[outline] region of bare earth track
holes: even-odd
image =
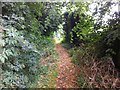
[[[79,88],[77,85],[77,78],[78,72],[80,72],[77,68],[72,62],[71,64],[71,58],[70,58],[68,53],[66,49],[64,48],[59,44],[56,45],[56,50],[59,55],[58,70],[57,84],[56,88]]]

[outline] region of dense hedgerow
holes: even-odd
[[[20,2],[22,3],[2,3],[2,8],[3,10],[1,18],[2,30],[2,36],[3,34],[2,38],[1,36],[2,42],[0,43],[2,51],[0,53],[0,59],[2,67],[1,77],[2,77],[1,83],[1,87],[11,88],[16,87],[24,88],[26,87],[35,81],[36,78],[34,77],[36,76],[41,73],[42,73],[39,62],[41,57],[42,57],[54,51],[54,42],[52,39],[52,34],[57,28],[57,24],[58,26],[60,22],[59,21],[60,16],[54,9],[56,8],[47,8],[53,6],[55,7],[55,4],[53,5],[49,3],[48,2],[48,6],[43,6],[46,4],[44,3],[24,3]],[[51,22],[53,16],[56,21],[55,22]],[[47,14],[47,16],[42,16],[45,14]],[[45,32],[50,34],[44,34]],[[45,31],[44,33],[42,32]]]

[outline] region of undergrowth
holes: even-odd
[[[37,88],[35,87],[40,88],[55,88],[56,86],[56,80],[58,72],[57,74],[57,70],[56,66],[57,68],[56,62],[58,58],[58,56],[55,50],[54,50],[48,55],[46,55],[41,58],[39,64],[40,62],[41,67],[40,65],[40,73],[36,78],[36,83],[35,81],[32,85],[31,83],[31,88]]]
[[[90,47],[91,48],[87,47],[89,48],[81,47],[75,47],[69,50],[70,55],[72,58],[72,62],[80,67],[80,74],[78,78],[78,84],[80,88],[120,88],[120,78],[119,78],[117,70],[116,70],[114,65],[112,61],[112,58],[106,56],[106,57],[101,58],[97,58],[94,52],[94,48]]]

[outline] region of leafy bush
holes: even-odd
[[[70,55],[72,58],[72,62],[76,64],[77,65],[81,66],[87,64],[89,64],[90,63],[92,58],[91,57],[92,55],[93,57],[95,52],[94,48],[90,47],[82,46],[80,47],[75,47],[69,50]]]
[[[119,13],[115,12],[113,16],[114,16],[113,19],[109,19],[108,24],[104,30],[105,31],[101,33],[101,35],[102,33],[101,38],[96,46],[97,46],[98,54],[99,57],[109,56],[112,57],[114,63],[117,69],[120,70],[120,64],[119,66],[120,62],[120,58],[119,60],[120,56],[120,47],[119,49],[120,43],[120,32],[119,27],[120,25],[117,23],[120,23],[120,11]]]
[[[2,78],[1,83],[1,87],[12,88],[16,87],[23,88],[27,87],[29,85],[35,81],[36,77],[33,77],[43,73],[41,70],[42,68],[40,64],[39,63],[40,58],[44,56],[45,57],[53,52],[54,47],[54,43],[51,36],[51,32],[48,38],[44,35],[42,35],[42,30],[45,29],[45,26],[43,26],[47,23],[44,23],[44,25],[41,24],[42,20],[40,21],[39,21],[41,17],[42,19],[43,9],[47,7],[43,6],[44,3],[3,3],[2,8],[5,12],[2,13],[2,18],[1,22],[3,26],[2,30],[5,31],[1,34],[3,34],[2,38],[4,42],[0,43],[2,45],[0,45],[3,50],[0,54],[0,62],[2,66],[2,70],[1,74]],[[54,23],[50,26],[55,28]],[[47,19],[43,18],[43,21],[47,21],[45,20]],[[46,29],[48,26],[46,24]],[[59,23],[59,18],[58,21],[57,23]],[[52,8],[50,11],[52,12]],[[57,18],[58,14],[56,17]]]
[[[2,70],[4,70],[3,75],[3,79],[2,84],[3,82],[6,87],[23,87],[21,88],[25,87],[25,86],[28,82],[28,76],[30,77],[33,77],[31,76],[37,74],[38,63],[39,57],[40,56],[39,53],[35,47],[35,45],[26,40],[25,39],[22,34],[23,33],[16,30],[16,29],[12,27],[8,27],[5,32],[4,41],[5,39],[5,44],[4,48],[5,47],[1,55],[1,58],[0,59],[2,63]],[[33,79],[31,78],[31,82]],[[29,79],[30,81],[30,78]]]

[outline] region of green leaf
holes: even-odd
[[[1,54],[0,56],[0,61],[3,63],[5,63],[5,59]]]

